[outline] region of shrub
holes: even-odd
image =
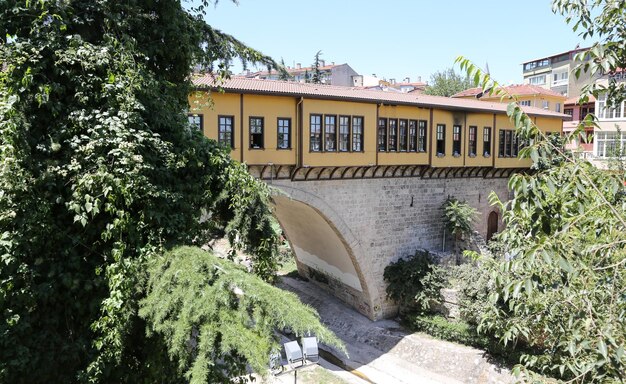
[[[441,303],[442,299],[440,290],[446,286],[447,279],[445,270],[434,264],[432,258],[427,251],[417,251],[414,256],[407,258],[406,260],[402,258],[386,267],[383,276],[388,285],[386,291],[389,298],[397,302],[400,306],[401,313],[405,310],[416,310],[420,312],[430,311],[431,305]]]

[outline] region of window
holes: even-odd
[[[188,116],[188,120],[189,124],[193,129],[196,129],[203,133],[203,115],[201,114],[189,114]]]
[[[445,155],[445,130],[446,126],[443,124],[437,124],[436,134],[437,148],[437,155]]]
[[[233,136],[234,116],[218,116],[218,143],[227,146],[234,148],[234,134]]]
[[[352,117],[352,151],[358,152],[363,151],[363,117],[357,116]]]
[[[552,86],[565,85],[568,83],[568,73],[566,70],[565,72],[555,73],[553,73],[553,79]]]
[[[461,153],[461,126],[459,125],[453,125],[453,155],[458,157]]]
[[[427,134],[427,122],[421,119],[418,123],[418,140],[417,151],[420,152],[426,152]],[[445,125],[444,128],[445,130]]]
[[[349,151],[350,127],[350,116],[339,116],[339,151],[345,152]]]
[[[544,100],[542,103],[542,108],[545,109],[549,109],[549,101]]]
[[[264,149],[263,136],[263,130],[264,122],[262,117],[250,117],[249,122],[250,120],[250,149]]]
[[[540,75],[538,76],[534,76],[529,78],[529,84],[534,85],[545,85],[546,81],[546,76],[544,75]]]
[[[519,150],[522,146],[522,142],[518,138],[514,130],[500,130],[499,133],[499,157],[518,157]]]
[[[291,118],[278,118],[277,123],[277,140],[278,138],[277,147],[279,149],[290,149],[291,145],[290,139],[291,139]]]
[[[519,146],[519,141],[517,135],[516,136],[515,132],[511,132],[512,137],[511,150],[511,155],[512,157],[516,157],[518,156]]]
[[[484,127],[483,130],[483,156],[488,157],[491,155],[491,127]]]
[[[336,116],[332,115],[325,115],[324,123],[324,143],[326,151],[336,151],[336,143],[337,139],[336,130]]]
[[[564,111],[564,113],[570,116],[573,116],[573,109],[571,108],[565,108]]]
[[[320,115],[310,114],[310,151],[317,152],[321,151],[321,134],[322,116]]]
[[[389,119],[389,135],[388,150],[391,151],[396,151],[397,149],[397,120],[395,119]]]
[[[597,151],[596,156],[602,158],[610,158],[618,156],[626,151],[626,133],[622,132],[612,132],[595,132],[595,139],[597,143]]]
[[[476,148],[477,144],[476,143],[477,127],[475,126],[469,126],[469,142],[468,153],[471,157],[476,155]]]
[[[411,152],[415,152],[417,149],[417,121],[415,120],[410,120],[408,124],[409,124],[409,134],[408,132],[409,140],[409,149],[407,149]]]
[[[506,157],[510,157],[512,152],[512,131],[506,129],[505,133],[505,137],[504,156]]]
[[[531,101],[529,100],[523,100],[519,101],[520,106],[531,106]]]
[[[619,104],[612,108],[608,108],[606,93],[602,93],[604,94],[600,94],[598,100],[597,99],[599,110],[599,118],[609,119],[618,118],[622,118],[622,103]]]
[[[387,137],[387,119],[383,118],[379,118],[378,127],[378,151],[386,151]]]
[[[407,127],[407,120],[403,119],[398,120],[399,128],[399,150],[406,153],[407,149],[408,134]]]
[[[556,105],[555,111],[557,112],[561,112],[561,103],[556,103],[555,107]]]

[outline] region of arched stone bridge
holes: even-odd
[[[391,262],[414,253],[418,249],[442,250],[443,232],[440,207],[448,196],[467,201],[480,212],[474,228],[485,237],[488,231],[488,218],[495,210],[488,202],[488,195],[494,190],[501,198],[508,198],[507,180],[512,173],[521,169],[467,168],[436,168],[412,166],[328,167],[299,168],[286,166],[276,167],[270,164],[266,166],[250,166],[250,172],[274,187],[275,213],[295,253],[299,272],[308,277],[371,319],[378,319],[395,315],[397,308],[387,300],[383,276],[384,268]]]

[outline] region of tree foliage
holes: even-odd
[[[538,171],[530,175],[515,175],[508,181],[514,197],[507,202],[491,195],[491,200],[502,212],[506,228],[496,237],[505,246],[504,252],[495,259],[482,258],[481,263],[490,273],[491,300],[482,316],[480,328],[495,333],[505,343],[528,347],[516,370],[529,369],[573,382],[623,382],[626,378],[626,243],[624,239],[626,228],[626,192],[622,175],[597,169],[584,160],[572,158],[542,132],[514,101],[508,108],[508,113],[517,128],[517,134],[530,144],[520,152],[520,157],[531,158]],[[574,27],[584,29],[583,34],[601,39],[589,52],[592,61],[587,70],[608,73],[623,65],[624,56],[620,54],[626,35],[621,25],[625,7],[623,2],[603,1],[557,1],[553,2],[556,10],[567,15],[567,21],[575,21]],[[485,91],[507,98],[506,92],[487,75],[466,59],[458,58],[461,68]],[[576,137],[587,126],[595,123],[590,115],[572,135]],[[609,96],[621,102],[625,96],[609,88]],[[595,94],[606,90],[588,87]]]
[[[190,127],[185,114],[191,89],[190,70],[196,64],[220,77],[226,76],[232,59],[278,67],[271,59],[205,24],[201,14],[186,13],[179,1],[46,1],[0,2],[0,172],[0,308],[3,320],[0,326],[0,382],[179,382],[162,337],[145,337],[146,323],[137,316],[139,300],[145,297],[146,263],[166,249],[182,244],[203,244],[212,237],[227,235],[238,249],[246,249],[255,255],[254,271],[269,280],[275,267],[276,234],[271,229],[267,189],[248,174],[244,166],[233,162],[228,152]],[[210,2],[203,1],[197,11],[203,12]]]
[[[191,383],[226,382],[233,376],[243,376],[248,372],[247,365],[255,372],[265,372],[271,350],[281,348],[273,334],[274,330],[289,327],[298,336],[315,334],[320,341],[344,349],[338,339],[320,323],[319,317],[313,309],[302,305],[294,294],[276,288],[255,277],[238,267],[198,248],[185,247],[175,249],[160,257],[153,259],[150,265],[147,297],[141,303],[140,315],[148,320],[150,332],[161,334],[166,341],[168,353],[180,371]]]
[[[444,201],[441,207],[443,211],[442,217],[446,228],[451,233],[457,236],[462,236],[471,234],[473,230],[473,223],[477,214],[477,210],[472,207],[466,202],[458,200],[454,198],[449,198]]]
[[[417,251],[414,255],[405,259],[402,258],[397,261],[390,264],[385,268],[383,277],[387,285],[386,292],[388,297],[400,305],[400,311],[411,310],[422,312],[428,312],[433,304],[439,304],[443,300],[440,291],[446,286],[447,278],[442,267],[438,266],[427,251]]]
[[[316,53],[314,57],[314,61],[312,65],[312,69],[310,81],[312,83],[318,83],[318,85],[322,81],[320,68],[321,66],[320,58],[322,54],[321,50]]]
[[[430,81],[423,93],[430,95],[449,97],[457,93],[472,87],[472,83],[469,78],[455,72],[454,68],[449,68],[442,71],[438,71],[431,75]]]

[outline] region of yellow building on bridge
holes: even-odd
[[[516,138],[514,126],[506,114],[506,104],[414,94],[394,93],[357,88],[234,77],[222,83],[220,92],[212,76],[207,75],[193,79],[197,90],[190,98],[190,121],[202,130],[206,136],[232,148],[232,157],[248,165],[252,173],[262,178],[321,179],[405,176],[438,177],[451,175],[507,177],[512,171],[530,167],[530,160],[517,157],[522,142]],[[565,115],[544,109],[523,107],[542,131],[560,133]]]

